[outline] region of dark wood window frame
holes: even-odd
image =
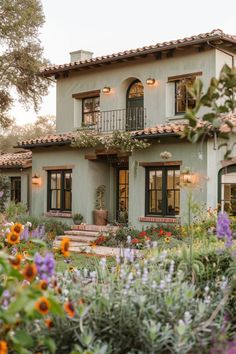
[[[11,188],[10,197],[11,201],[15,201],[13,202],[17,203],[21,202],[21,177],[19,176],[12,176],[14,177],[10,177]]]
[[[56,170],[47,170],[48,174],[47,193],[47,211],[49,211],[70,212],[72,209],[72,171],[71,169],[65,170],[60,170],[54,169]],[[53,208],[51,205],[51,194],[53,190],[59,190],[60,192],[60,208]],[[53,174],[60,174],[61,178],[61,188],[51,188],[51,175]],[[71,188],[66,190],[65,185],[65,176],[68,172],[71,176],[70,175],[71,183]],[[65,193],[66,191],[70,191],[70,208],[66,208],[65,205]]]
[[[145,167],[145,216],[153,216],[151,215],[159,216],[172,217],[179,214],[180,213],[173,212],[169,212],[168,207],[168,201],[167,192],[168,190],[167,185],[167,181],[168,171],[180,171],[180,166],[178,165],[169,166],[165,166],[161,165],[163,166],[153,166]],[[150,191],[149,186],[150,181],[149,180],[150,171],[162,171],[162,187],[160,190],[162,194],[161,212],[160,213],[156,212],[151,212],[149,206],[150,205],[149,194]],[[180,194],[180,189],[172,188],[174,189],[170,189],[174,191],[179,191]],[[174,210],[176,209],[176,205],[174,205]]]
[[[100,95],[92,95],[94,96],[87,97],[83,97],[82,100],[82,124],[85,126],[95,125],[97,123],[96,119],[96,115],[100,112]],[[94,109],[90,111],[85,112],[85,102],[86,100],[90,100],[92,99],[99,99],[99,110],[96,110]],[[86,114],[87,115],[89,114],[93,117],[92,120],[94,120],[90,123],[86,123],[85,118]]]
[[[187,89],[187,85],[185,85],[185,105],[185,109],[181,111],[178,110],[178,97],[177,99],[178,93],[178,85],[184,80],[192,80],[193,82],[196,80],[196,76],[191,76],[193,77],[187,76],[174,81],[175,87],[175,115],[180,115],[184,114],[189,107],[192,108],[193,108],[196,102],[196,100],[189,94]],[[189,103],[192,101],[192,104]]]

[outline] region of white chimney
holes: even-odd
[[[76,51],[70,52],[70,59],[71,63],[76,62],[87,60],[91,59],[93,55],[93,52],[83,50],[80,50]]]

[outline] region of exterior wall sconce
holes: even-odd
[[[156,82],[157,81],[153,78],[147,78],[146,80],[146,84],[149,86],[153,86]]]
[[[32,184],[37,185],[41,184],[40,183],[40,177],[36,174],[35,173],[32,177]]]
[[[107,86],[105,86],[102,90],[103,93],[105,94],[109,94],[111,92],[111,88]]]
[[[200,177],[198,173],[194,173],[189,170],[184,170],[180,175],[180,183],[182,187],[188,187],[192,188],[198,185],[200,181]]]

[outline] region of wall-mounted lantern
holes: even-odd
[[[154,78],[147,78],[146,80],[146,84],[149,86],[151,86],[155,85],[156,81]]]
[[[105,87],[102,89],[102,91],[104,94],[109,94],[111,92],[111,88],[107,86],[103,86]]]
[[[32,184],[37,185],[41,184],[40,183],[40,177],[36,174],[35,173],[32,177]]]

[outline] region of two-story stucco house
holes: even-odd
[[[91,52],[81,50],[71,53],[71,63],[46,68],[43,74],[47,77],[53,77],[57,84],[57,134],[19,143],[20,147],[32,150],[32,175],[37,174],[39,183],[32,184],[32,202],[30,208],[33,215],[48,215],[63,218],[69,221],[73,213],[80,212],[87,223],[93,224],[92,213],[94,206],[96,188],[100,185],[106,185],[106,207],[109,211],[108,222],[119,220],[120,212],[127,211],[129,224],[140,228],[149,224],[159,222],[173,222],[186,215],[186,192],[180,188],[180,170],[187,166],[204,176],[200,186],[195,192],[195,200],[214,208],[220,202],[236,211],[236,159],[226,167],[222,165],[223,153],[213,149],[213,142],[210,138],[202,144],[193,144],[179,138],[178,132],[183,128],[183,117],[187,107],[194,107],[195,101],[187,93],[186,84],[190,84],[197,78],[201,78],[206,89],[212,77],[217,76],[225,63],[233,67],[236,53],[236,37],[224,34],[220,29],[212,32],[95,58]],[[76,136],[76,130],[82,127],[93,130],[98,134],[108,134],[115,130],[130,131],[139,139],[146,139],[152,143],[150,147],[144,150],[135,150],[130,154],[119,154],[119,149],[111,152],[94,148],[84,148],[76,149],[70,146]],[[159,154],[166,150],[173,156],[166,161]],[[236,116],[232,115],[231,120],[236,122]]]

